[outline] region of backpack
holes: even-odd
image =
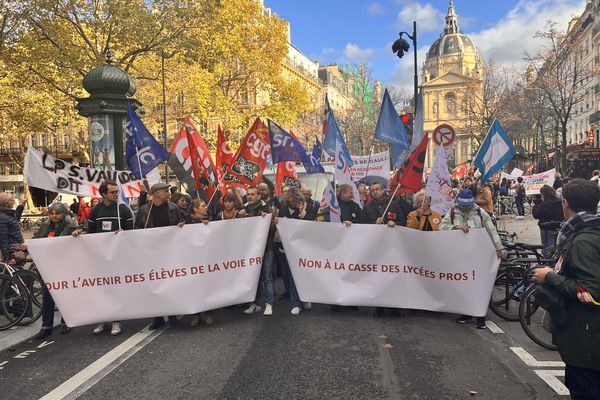
[[[450,211],[451,222],[453,226],[454,225],[455,209],[455,207],[452,207]],[[479,217],[482,224],[483,226],[483,221],[480,207],[477,207],[477,213]]]

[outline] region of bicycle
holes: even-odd
[[[535,294],[539,286],[533,283],[527,287],[519,304],[519,320],[522,327],[528,337],[541,346],[551,350],[557,350],[557,346],[554,342],[553,336],[551,330],[549,315],[546,311],[535,303]]]
[[[498,197],[494,206],[494,213],[500,216],[505,214],[512,213],[515,215],[519,215],[516,203],[513,196],[499,196]],[[533,207],[532,204],[532,200],[526,197],[523,204],[524,210],[524,216],[528,216],[531,212]]]
[[[8,329],[16,325],[26,316],[30,299],[24,284],[18,279],[13,278],[12,276],[8,274],[0,273],[0,331]]]

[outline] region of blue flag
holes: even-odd
[[[312,150],[312,155],[315,159],[320,161],[322,156],[323,148],[321,143],[317,137],[316,140]]]
[[[394,166],[394,168],[400,168],[407,158],[410,153],[410,149],[404,149],[403,147],[394,145],[390,145],[390,156]]]
[[[284,130],[270,119],[268,121],[271,149],[271,154],[273,163],[277,163],[285,161],[299,161],[304,165],[305,169],[308,174],[324,172],[324,168],[317,159],[313,157],[311,153],[307,151],[305,147],[292,135]]]
[[[127,164],[130,170],[137,179],[141,179],[147,175],[155,167],[168,159],[169,154],[156,140],[149,132],[133,109],[128,105],[126,124],[126,158]]]
[[[342,151],[345,156],[345,158],[349,160],[349,166],[352,166],[353,164],[350,153],[342,136],[338,125],[335,119],[333,110],[330,109],[327,115],[327,124],[326,131],[323,144],[325,150],[330,156],[334,157],[336,153],[336,141],[340,142],[342,147]]]
[[[410,146],[411,151],[415,149],[421,142],[424,135],[424,125],[423,98],[422,91],[419,91],[417,105],[413,120],[413,131],[412,140]]]
[[[516,151],[510,138],[497,119],[492,124],[482,143],[482,144],[473,162],[474,165],[477,166],[481,174],[481,182],[485,182],[502,168],[514,155]]]
[[[383,99],[375,133],[375,138],[388,143],[400,150],[409,150],[410,145],[408,141],[406,130],[392,102],[390,95],[386,89],[384,93]]]

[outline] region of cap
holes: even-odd
[[[467,189],[461,189],[455,201],[456,205],[461,206],[467,207],[471,206],[475,203],[475,199],[473,194],[471,190]]]
[[[170,187],[170,185],[166,183],[160,182],[151,186],[150,190],[152,195],[153,194],[158,190],[169,189]]]

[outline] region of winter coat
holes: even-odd
[[[12,251],[10,245],[23,243],[23,238],[17,218],[15,210],[2,207],[0,210],[0,250],[4,259],[8,259]]]
[[[152,218],[148,219],[148,223],[146,227],[145,225],[151,203],[148,203],[140,207],[135,218],[135,229],[153,228],[153,223]],[[184,217],[182,215],[178,206],[172,202],[168,202],[169,224],[173,226],[176,225],[182,221],[184,221]]]
[[[362,211],[363,215],[363,222],[369,224],[375,224],[377,219],[381,217],[387,206],[389,199],[386,195],[378,199],[374,199],[369,203],[365,205]],[[404,213],[397,202],[393,201],[383,217],[383,221],[386,225],[388,221],[392,220],[397,224],[395,225],[406,226],[407,219]]]
[[[427,220],[428,221],[433,231],[438,231],[443,218],[440,214],[432,210],[430,216],[421,215],[423,216],[418,216],[417,210],[411,212],[408,216],[407,221],[407,227],[413,229],[424,230],[425,225]]]
[[[577,288],[582,288],[589,292],[597,302],[600,298],[600,244],[600,222],[589,221],[583,229],[567,240],[561,248],[562,264],[559,273],[551,272],[546,275],[544,285],[557,290],[564,302],[566,310],[566,322],[559,325],[553,322],[553,332],[561,357],[567,365],[600,371],[600,306],[584,304],[577,299]]]
[[[37,232],[34,234],[33,238],[47,238],[51,231],[54,231],[55,233],[54,237],[67,236],[71,234],[78,226],[77,221],[73,219],[67,215],[63,220],[56,225],[48,219],[44,220],[41,225]]]
[[[540,229],[547,230],[556,231],[559,229],[564,217],[561,199],[556,199],[544,200],[533,208],[532,214],[534,218],[539,220],[538,225]]]
[[[348,201],[343,201],[338,196],[338,202],[340,206],[341,216],[341,222],[349,221],[353,223],[359,223],[363,222],[362,211],[359,205],[352,200]]]

